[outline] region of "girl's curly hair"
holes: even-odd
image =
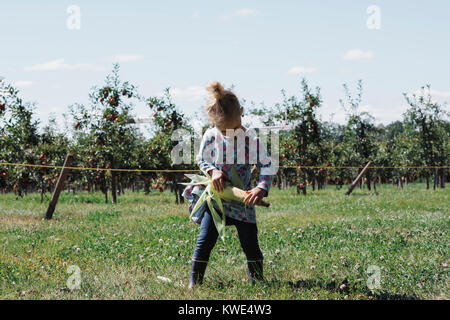
[[[208,101],[207,108],[208,117],[213,125],[218,126],[224,123],[241,115],[241,107],[238,99],[236,95],[230,90],[225,90],[223,85],[219,82],[215,81],[206,86],[210,96]]]

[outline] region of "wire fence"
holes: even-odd
[[[54,165],[29,164],[19,163],[14,163],[0,162],[0,166],[34,167],[35,168],[64,169],[65,168],[70,170],[89,171],[104,171],[127,172],[145,172],[152,173],[191,172],[200,172],[200,169],[137,169],[115,168],[84,167],[70,166],[67,167]],[[276,166],[280,169],[363,169],[365,166],[309,166],[298,165],[294,166]],[[368,169],[449,169],[450,166],[369,166]]]

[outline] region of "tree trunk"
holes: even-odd
[[[446,169],[445,171],[442,167],[440,170],[441,170],[441,177],[440,181],[441,183],[440,187],[443,188],[445,188],[445,184],[446,174],[445,176]]]
[[[184,204],[184,197],[182,195],[183,191],[183,187],[180,185],[178,185],[178,189],[180,201],[181,204]]]
[[[280,171],[278,171],[277,176],[277,185],[279,190],[281,190],[281,175]]]
[[[370,173],[370,172],[369,170],[366,174],[367,180],[367,185],[368,191],[371,191],[371,185],[372,177]]]
[[[104,171],[103,170],[101,174],[102,178],[101,191],[104,193],[105,197],[105,204],[108,204],[108,189],[106,181],[106,176]]]
[[[112,203],[115,204],[117,203],[117,172],[112,170],[110,171],[111,175],[111,187],[112,199]],[[112,169],[116,168],[115,167],[115,163],[114,158],[111,158],[111,160],[110,164]]]
[[[300,185],[301,184],[297,185],[297,194],[300,194],[300,190],[301,190],[303,195],[306,195],[306,187],[304,185],[300,186]]]
[[[117,203],[117,188],[116,175],[114,171],[112,171],[111,174],[111,183],[112,203],[115,204]]]
[[[430,187],[429,180],[429,175],[427,172],[426,177],[426,188],[428,191]]]
[[[439,178],[438,169],[435,169],[434,179],[433,190],[437,190],[436,189],[438,185],[439,181],[438,182]]]
[[[44,191],[45,193],[44,188],[44,187],[42,184],[40,198],[40,202],[43,203]]]
[[[176,175],[173,179],[171,187],[171,191],[174,192],[176,199],[176,204],[179,204],[179,195],[177,181]]]

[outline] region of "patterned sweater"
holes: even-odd
[[[242,140],[236,140],[236,138],[224,136],[217,128],[211,128],[206,131],[202,139],[199,152],[196,159],[200,170],[207,174],[208,170],[215,169],[223,171],[231,182],[232,176],[232,167],[235,166],[235,169],[243,184],[243,190],[251,190],[251,169],[254,164],[260,169],[260,175],[257,183],[257,187],[266,190],[268,195],[271,184],[273,172],[271,159],[266,150],[263,144],[252,130],[246,132],[245,144]],[[234,219],[250,223],[256,223],[255,207],[243,203],[235,201],[223,201],[225,215]],[[195,203],[199,196],[204,190],[202,186],[186,187],[183,194],[191,203]],[[200,223],[207,206],[203,206],[192,216],[195,222]],[[230,150],[234,146],[234,150]]]

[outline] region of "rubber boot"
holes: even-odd
[[[208,262],[202,261],[198,261],[192,260],[191,271],[190,278],[189,289],[193,289],[196,285],[201,285],[203,281],[203,279],[207,265]]]
[[[259,261],[254,261],[248,262],[248,271],[251,285],[255,285],[256,281],[262,281],[264,280],[263,273],[263,261],[261,260]]]

